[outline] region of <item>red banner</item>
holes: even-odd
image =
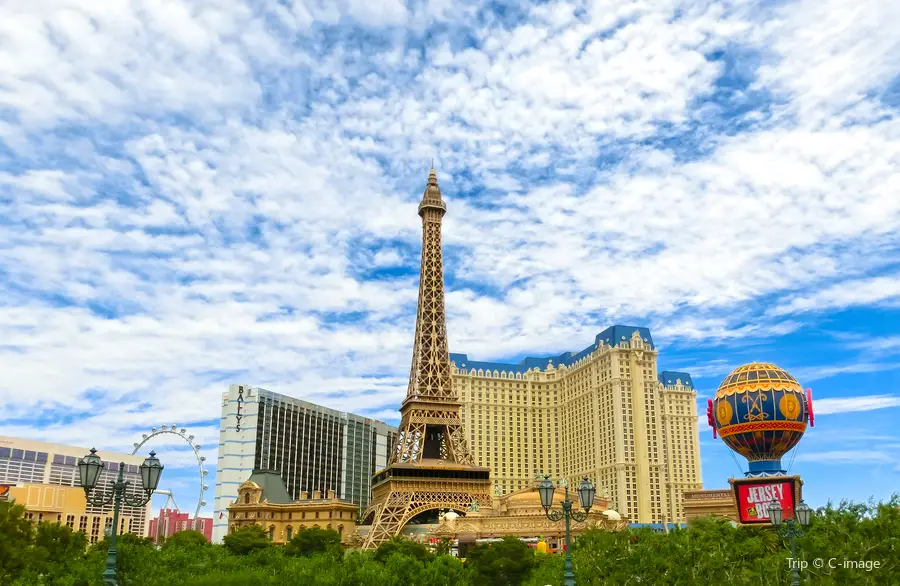
[[[738,510],[741,523],[770,523],[769,508],[775,501],[779,502],[783,510],[783,519],[793,518],[795,497],[794,492],[794,481],[780,479],[772,480],[761,480],[751,482],[735,483]]]

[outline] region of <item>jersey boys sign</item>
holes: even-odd
[[[741,523],[770,523],[769,509],[776,501],[781,505],[785,519],[793,518],[794,512],[795,495],[794,486],[794,478],[781,478],[775,479],[752,479],[752,481],[740,480],[734,482],[738,510]]]

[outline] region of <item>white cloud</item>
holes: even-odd
[[[889,277],[878,277],[841,282],[818,291],[811,295],[799,294],[785,303],[775,307],[773,311],[773,315],[784,315],[816,310],[820,311],[830,309],[873,304],[900,298],[900,278],[891,276]]]
[[[0,32],[6,41],[0,49],[4,90],[0,91],[0,105],[14,112],[26,127],[51,127],[60,120],[114,122],[131,113],[158,114],[178,112],[201,116],[206,111],[254,103],[261,90],[250,74],[249,59],[273,62],[288,60],[279,42],[267,32],[264,22],[246,4],[231,2],[204,2],[201,8],[179,0],[128,2],[116,0],[99,4],[67,0],[45,0],[36,2],[15,1],[0,7]]]
[[[857,350],[863,351],[870,355],[879,355],[892,354],[900,350],[900,336],[854,336],[848,337],[844,335],[843,339],[847,340],[846,347]]]
[[[373,268],[416,268],[419,221],[414,210],[433,156],[449,208],[445,228],[450,348],[483,359],[581,349],[605,326],[618,321],[650,324],[658,342],[735,343],[797,332],[816,309],[875,304],[897,298],[895,274],[900,209],[900,118],[875,115],[886,109],[878,93],[900,73],[895,36],[887,26],[894,9],[872,0],[866,18],[848,18],[848,3],[784,4],[771,16],[752,3],[604,2],[524,6],[519,26],[479,12],[477,3],[295,2],[272,11],[240,2],[46,2],[5,3],[0,10],[0,106],[7,115],[0,129],[0,268],[4,272],[0,398],[11,433],[90,443],[100,425],[110,446],[127,446],[149,424],[197,422],[199,436],[214,437],[219,398],[230,377],[339,408],[389,414],[405,393],[417,283],[412,277],[368,282],[361,275]],[[716,85],[727,65],[708,56],[735,48],[764,62],[754,87],[731,91]],[[86,407],[86,390],[150,405],[139,413],[95,404],[96,415],[73,423],[28,424],[20,419]],[[344,28],[348,18],[366,29],[366,35]]]
[[[897,454],[882,450],[874,449],[876,450],[839,450],[805,453],[799,453],[795,458],[797,462],[813,462],[821,464],[842,465],[863,464],[891,464],[897,461]]]
[[[813,399],[813,409],[815,415],[823,415],[842,414],[856,412],[863,412],[900,406],[900,397],[891,395],[870,395],[864,396],[833,398]]]
[[[837,127],[842,120],[860,115],[872,107],[872,102],[866,99],[869,93],[885,89],[887,84],[900,70],[900,40],[884,23],[900,20],[900,4],[878,0],[804,0],[781,6],[776,12],[776,18],[759,33],[770,42],[777,59],[761,68],[758,81],[760,86],[787,92],[790,98],[792,111],[811,124]]]
[[[847,364],[831,365],[826,365],[807,367],[792,368],[791,373],[803,384],[810,381],[821,380],[843,374],[864,373],[872,373],[892,370],[900,368],[900,362],[867,362],[862,361]]]

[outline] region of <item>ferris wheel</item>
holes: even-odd
[[[193,443],[194,435],[185,435],[187,431],[183,428],[178,429],[177,425],[173,425],[168,429],[166,425],[162,425],[160,429],[153,427],[149,433],[142,434],[142,440],[133,444],[134,448],[132,455],[136,454],[143,445],[156,438],[165,434],[172,435],[185,441],[191,448],[194,454],[196,460],[199,473],[199,494],[197,504],[193,518],[198,518],[201,508],[207,504],[204,499],[205,491],[209,488],[206,483],[206,477],[209,473],[204,467],[205,456],[200,455],[201,445]]]

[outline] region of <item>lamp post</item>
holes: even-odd
[[[564,519],[565,523],[565,547],[566,551],[564,581],[564,586],[575,586],[571,554],[570,520],[574,519],[577,523],[585,521],[593,504],[596,490],[585,475],[577,490],[579,499],[583,511],[573,510],[573,503],[569,498],[568,484],[565,482],[565,496],[562,506],[562,511],[550,509],[552,505],[555,488],[549,474],[545,474],[543,479],[538,487],[541,503],[548,518],[552,521],[557,522]]]
[[[105,586],[117,586],[116,577],[116,537],[120,507],[123,502],[130,507],[143,507],[152,497],[152,493],[158,486],[163,467],[152,450],[140,467],[142,488],[145,493],[144,497],[131,497],[125,493],[130,481],[124,480],[125,462],[120,463],[117,478],[109,483],[112,490],[109,494],[98,493],[90,494],[96,488],[102,469],[106,466],[96,454],[96,449],[92,448],[89,454],[83,457],[78,464],[81,485],[84,489],[87,503],[94,506],[100,507],[113,503],[113,521],[108,534],[109,538],[106,568],[103,575]]]
[[[812,515],[812,511],[802,500],[796,508],[795,518],[784,519],[784,512],[780,504],[776,501],[769,509],[770,520],[776,531],[780,536],[789,538],[790,542],[791,554],[792,586],[800,586],[800,580],[796,552],[795,538],[803,536],[805,532],[804,529],[809,526]]]

